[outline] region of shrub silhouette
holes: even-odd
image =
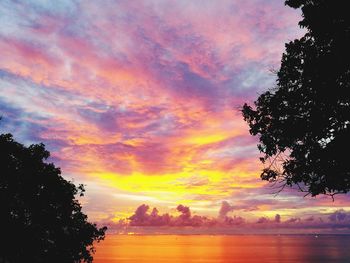
[[[0,262],[31,262],[35,263],[46,262],[59,262],[63,263],[74,262],[92,262],[92,256],[94,252],[93,242],[103,240],[106,228],[99,228],[87,221],[87,216],[81,211],[82,207],[75,196],[85,194],[83,185],[76,186],[62,177],[60,169],[51,164],[44,161],[50,156],[43,144],[37,144],[27,147],[15,141],[11,134],[1,134],[0,139],[0,205],[1,217],[0,232],[3,240],[0,250]]]

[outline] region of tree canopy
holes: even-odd
[[[11,134],[0,134],[0,208],[1,218],[0,231],[3,241],[0,250],[0,262],[33,262],[37,263],[44,262],[92,262],[92,256],[94,252],[93,242],[103,240],[106,228],[99,228],[94,224],[88,222],[79,202],[74,196],[78,195],[82,196],[85,192],[83,185],[76,186],[62,177],[60,170],[51,163],[45,162],[49,156],[49,152],[45,148],[43,144],[37,144],[27,147],[15,141]]]
[[[350,19],[348,12],[347,1],[317,0],[287,0],[286,5],[295,8],[302,8],[302,19],[298,24],[306,30],[306,34],[302,37],[286,44],[285,54],[283,54],[280,68],[277,72],[277,81],[276,86],[261,94],[255,102],[253,107],[245,103],[242,109],[243,117],[250,127],[250,134],[258,136],[260,141],[258,148],[265,155],[260,159],[267,167],[262,171],[261,178],[274,183],[281,183],[281,187],[297,185],[300,190],[312,195],[346,193],[350,190],[350,169],[348,152],[350,148]]]

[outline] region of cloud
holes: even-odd
[[[164,226],[169,225],[171,218],[172,217],[168,214],[158,215],[158,210],[154,207],[149,215],[149,212],[148,214],[149,206],[144,204],[137,208],[135,212],[132,216],[128,218],[130,221],[130,225],[133,226]]]
[[[293,209],[294,217],[298,217],[299,209],[323,207],[346,207],[350,197],[340,197],[333,203],[321,198],[316,200],[304,199],[288,189],[275,200],[270,197],[271,189],[265,187],[258,176],[260,170],[256,138],[252,137],[238,109],[242,103],[256,98],[256,94],[273,86],[276,77],[268,73],[269,68],[278,66],[285,42],[303,33],[298,29],[297,22],[300,18],[298,11],[284,7],[283,1],[203,1],[199,4],[195,1],[109,1],[102,5],[94,1],[67,1],[52,2],[42,1],[28,1],[24,4],[0,1],[0,112],[3,116],[0,127],[3,132],[12,132],[17,140],[27,143],[44,142],[65,176],[84,182],[90,182],[96,187],[113,192],[124,192],[112,204],[129,213],[131,197],[148,195],[152,201],[151,206],[175,206],[185,200],[190,207],[200,207],[209,213],[204,218],[182,207],[178,215],[162,214],[144,206],[131,221],[135,224],[154,225],[207,225],[217,223],[215,207],[224,199],[233,203],[222,203],[222,209],[219,213],[222,224],[234,225],[247,220],[243,214],[256,213],[260,218],[266,211],[270,215],[279,210]],[[332,217],[333,222],[343,222],[341,213]],[[110,205],[109,197],[105,197],[99,202]],[[93,203],[98,194],[94,191],[89,202]],[[233,210],[243,216],[228,216]],[[98,212],[90,210],[88,214],[95,216]]]
[[[293,218],[289,218],[289,219],[284,222],[286,223],[294,223],[302,220],[300,218],[292,217]]]
[[[315,220],[315,217],[313,216],[311,216],[304,219],[306,222],[311,222]]]
[[[233,211],[234,207],[231,205],[226,201],[222,201],[222,202],[219,212],[219,218],[225,218],[229,212]]]
[[[238,216],[236,216],[230,217],[226,216],[223,223],[224,226],[235,226],[242,225],[246,223],[246,219],[242,217]]]
[[[146,224],[149,218],[149,216],[147,213],[149,206],[144,204],[140,206],[136,209],[136,210],[134,214],[129,218],[131,221],[131,225],[142,225]]]
[[[185,221],[186,220],[190,219],[191,217],[191,215],[190,208],[186,206],[184,206],[180,204],[181,205],[178,205],[176,209],[182,214],[178,217],[181,219]]]
[[[274,221],[277,223],[280,223],[281,221],[281,217],[278,213],[277,215],[276,213]]]
[[[343,222],[347,220],[350,221],[350,214],[348,213],[343,209],[338,209],[340,210],[337,210],[331,214],[329,216],[329,220],[332,222]]]
[[[266,217],[260,217],[257,221],[258,225],[259,224],[269,223],[271,221]]]
[[[152,209],[151,213],[148,212],[149,206],[142,203],[135,211],[133,215],[128,218],[130,226],[147,226],[151,227],[162,226],[183,227],[185,226],[200,227],[205,226],[210,224],[210,220],[206,217],[196,215],[192,216],[191,212],[189,207],[181,205],[181,204],[176,207],[176,210],[181,214],[177,216],[170,215],[167,213],[160,215],[157,208]]]
[[[329,215],[320,213],[310,217],[287,217],[284,221],[279,213],[272,219],[267,216],[256,217],[248,219],[239,215],[220,217],[220,212],[218,218],[195,215],[192,215],[190,207],[182,205],[177,205],[176,210],[179,214],[170,214],[168,213],[160,214],[157,208],[150,209],[148,205],[142,204],[137,208],[132,216],[122,219],[115,223],[104,221],[99,223],[110,226],[110,231],[114,231],[120,233],[126,233],[129,231],[140,233],[204,233],[284,233],[329,233],[350,233],[350,218],[346,218],[350,213],[344,210],[339,211],[335,211]],[[332,216],[341,214],[340,219],[334,220]],[[320,220],[315,220],[316,216]]]

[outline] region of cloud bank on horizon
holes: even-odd
[[[52,154],[52,161],[61,167],[66,178],[87,184],[87,198],[83,200],[86,211],[93,220],[117,219],[131,216],[135,207],[144,201],[168,212],[181,202],[204,217],[216,214],[223,200],[228,200],[235,206],[222,208],[223,216],[234,209],[246,218],[273,216],[277,213],[284,217],[294,218],[306,213],[311,216],[317,212],[327,213],[349,206],[348,196],[342,196],[333,203],[328,198],[304,199],[294,191],[287,191],[274,198],[271,194],[274,190],[265,186],[258,175],[261,168],[256,147],[256,139],[251,137],[238,109],[246,101],[253,101],[259,93],[273,86],[275,78],[268,70],[278,67],[285,42],[295,38],[302,33],[297,25],[300,15],[298,11],[285,7],[282,1],[272,0],[232,1],[159,1],[155,0],[139,1],[29,1],[23,2],[6,0],[0,2],[0,113],[3,118],[0,124],[1,131],[13,133],[17,139],[27,144],[44,142]]]
[[[213,217],[193,215],[190,208],[180,204],[175,209],[177,213],[173,214],[165,213],[161,215],[156,207],[150,210],[149,206],[145,204],[140,205],[130,217],[122,219],[118,221],[105,220],[103,223],[107,225],[111,233],[124,234],[145,234],[149,233],[164,234],[185,234],[189,233],[204,234],[232,234],[243,233],[247,234],[251,233],[284,234],[289,233],[312,234],[350,234],[350,212],[340,209],[325,214],[319,213],[312,216],[292,217],[286,219],[277,214],[273,217],[261,217],[254,220],[247,220],[243,217],[229,214],[234,206],[230,205],[227,201],[223,201],[217,217]]]

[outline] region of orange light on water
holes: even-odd
[[[350,244],[350,236],[336,236],[322,235],[317,238],[312,235],[204,235],[110,235],[102,242],[97,245],[97,251],[94,262],[99,263],[127,263],[136,262],[140,263],[161,262],[218,262],[222,263],[229,262],[270,263],[277,262],[281,263],[285,262],[294,263],[309,263],[324,262],[347,262],[350,257],[350,252],[345,244]]]

